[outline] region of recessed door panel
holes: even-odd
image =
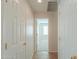
[[[16,38],[14,34],[15,32],[14,32],[14,27],[16,29],[16,27],[14,26],[14,22],[16,18],[15,16],[16,15],[16,7],[15,7],[15,2],[13,0],[8,0],[6,1],[6,0],[2,0],[2,59],[16,59],[16,48],[15,47],[16,44],[14,42],[17,42],[14,40],[14,36]],[[16,25],[16,24],[15,25]]]

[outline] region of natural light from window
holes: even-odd
[[[44,35],[48,35],[48,26],[44,26],[43,29],[43,33]]]

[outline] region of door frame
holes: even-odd
[[[48,20],[47,16],[46,18],[45,17],[43,18],[35,18],[34,23],[34,42],[35,40],[34,47],[34,51],[35,53],[38,52],[37,46],[38,48],[37,39],[37,34],[38,36],[37,31],[37,21],[38,19],[47,19]],[[48,43],[48,49],[49,47],[49,41]],[[49,53],[49,48],[48,51]],[[49,23],[49,21],[47,22]],[[49,24],[47,25],[49,26]],[[48,31],[48,33],[49,33],[49,32]],[[48,37],[49,37],[49,36],[48,35]]]

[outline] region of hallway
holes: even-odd
[[[2,16],[1,22],[2,27],[1,32],[2,36],[1,45],[1,53],[2,59],[70,59],[74,56],[76,56],[77,48],[76,42],[77,44],[76,35],[76,21],[77,23],[76,16],[76,0],[58,0],[3,0],[1,1],[2,9],[1,13],[2,11],[1,18]],[[39,22],[39,27],[37,23],[38,20],[40,20],[44,22],[44,23]],[[47,20],[47,22],[44,21],[42,20]]]
[[[56,52],[52,52],[54,53],[50,52],[49,53],[47,52],[44,51],[40,52],[36,52],[38,53],[34,55],[36,56],[32,59],[58,59],[58,56]]]

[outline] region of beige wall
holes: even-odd
[[[48,13],[49,21],[49,25],[48,23],[49,28],[48,33],[49,31],[49,37],[48,35],[49,41],[49,52],[57,52],[58,50],[58,23],[57,16],[57,12],[51,12],[53,13]]]
[[[58,47],[57,49],[58,45],[58,36],[57,32],[58,34],[57,30],[58,32],[57,28],[58,30],[57,25],[57,21],[58,23],[57,18],[57,12],[47,12],[49,13],[45,12],[36,12],[35,14],[35,18],[44,18],[48,18],[48,23],[49,21],[48,27],[49,25],[48,31],[49,29],[48,33],[49,31],[49,37],[48,35],[49,39],[48,37],[49,48],[49,52],[57,52]],[[36,20],[37,20],[38,19],[36,19]]]

